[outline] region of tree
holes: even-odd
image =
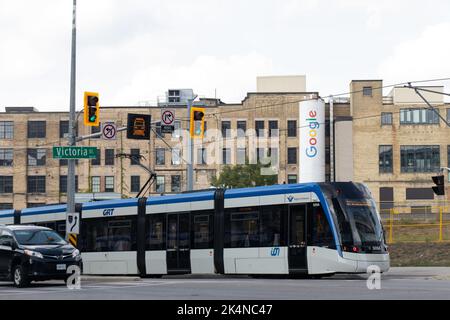
[[[245,165],[225,166],[220,174],[218,178],[217,177],[213,177],[211,185],[218,188],[241,188],[258,186],[275,185],[278,181],[278,175],[261,175],[261,169],[266,168],[260,164],[247,164]]]

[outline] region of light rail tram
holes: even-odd
[[[390,265],[389,256],[379,213],[367,187],[358,183],[346,182],[342,183],[315,183],[279,185],[238,189],[219,189],[146,198],[91,202],[76,205],[76,211],[80,213],[81,220],[78,247],[82,254],[83,264],[83,274],[102,275],[135,275],[154,277],[170,274],[211,274],[282,275],[328,275],[338,273],[365,273],[370,265],[378,266],[381,272],[387,271]],[[0,224],[31,224],[49,227],[65,235],[66,204],[0,212]]]

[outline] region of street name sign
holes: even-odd
[[[56,159],[95,159],[97,155],[97,148],[95,147],[86,147],[66,146],[56,146],[58,147],[53,147],[53,158]]]

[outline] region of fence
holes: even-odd
[[[403,242],[450,242],[450,202],[442,201],[407,201],[409,202],[384,203],[380,205],[380,213],[382,217],[384,227],[386,234],[386,240],[388,244]]]

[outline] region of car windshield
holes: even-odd
[[[17,230],[13,232],[19,244],[24,245],[62,245],[67,244],[65,240],[55,232],[51,230],[28,230]]]

